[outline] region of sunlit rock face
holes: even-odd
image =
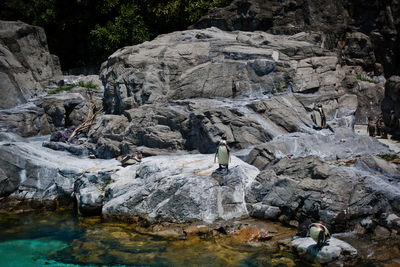
[[[60,66],[57,58],[49,53],[46,36],[42,28],[29,25],[22,22],[0,21],[0,89],[0,108],[9,108],[25,102],[33,96],[43,91],[46,84],[56,76],[61,74]]]
[[[72,156],[65,152],[55,151],[41,146],[42,139],[37,140],[13,142],[8,141],[0,143],[0,151],[3,156],[0,162],[0,196],[22,201],[26,199],[33,200],[40,202],[51,200],[55,201],[61,197],[72,199],[76,199],[79,212],[85,215],[101,214],[109,218],[119,218],[136,216],[155,221],[184,222],[200,221],[211,223],[219,219],[226,220],[248,215],[245,199],[245,191],[259,173],[258,169],[232,156],[229,171],[214,172],[218,166],[214,161],[214,155],[191,155],[147,157],[139,164],[124,168],[115,160],[94,160]]]
[[[160,156],[147,158],[141,163],[117,172],[110,178],[114,181],[106,188],[106,200],[102,211],[104,217],[124,217],[137,216],[146,217],[152,221],[162,221],[181,222],[202,221],[210,223],[218,219],[227,220],[244,216],[248,216],[245,200],[245,189],[255,178],[259,172],[254,166],[246,164],[236,157],[232,157],[229,171],[214,172],[218,164],[213,164],[213,155],[187,155],[183,156]]]
[[[104,106],[107,113],[120,114],[125,110],[140,105],[178,99],[223,97],[227,98],[248,97],[259,97],[265,94],[281,92],[294,92],[308,95],[301,99],[307,106],[316,101],[336,100],[346,93],[346,88],[341,88],[341,82],[345,77],[346,71],[338,65],[338,58],[336,54],[304,40],[304,35],[284,36],[276,36],[261,32],[225,32],[215,28],[201,30],[194,30],[170,33],[136,46],[126,47],[117,51],[102,65],[101,78],[105,85]]]
[[[203,153],[212,153],[215,149],[215,143],[220,135],[225,132],[233,149],[241,149],[268,141],[281,134],[297,132],[314,133],[313,124],[310,118],[310,109],[317,103],[322,103],[328,120],[334,127],[347,127],[352,128],[358,103],[356,94],[357,82],[351,83],[347,81],[355,76],[351,67],[342,67],[336,54],[307,41],[307,33],[290,36],[281,35],[277,36],[261,32],[224,32],[214,27],[203,30],[192,30],[172,33],[160,36],[152,41],[118,50],[102,65],[100,76],[105,86],[104,101],[104,108],[107,113],[127,116],[129,124],[124,134],[117,136],[111,133],[107,138],[111,145],[105,150],[113,152],[105,155],[98,149],[96,154],[101,157],[115,156],[122,152],[134,151],[137,147],[146,153],[152,155],[161,153],[158,149],[169,151],[197,150]],[[97,136],[104,128],[98,127],[90,135]],[[100,147],[107,147],[107,142],[102,142]]]

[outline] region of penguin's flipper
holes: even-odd
[[[320,250],[321,249],[325,241],[325,233],[324,229],[320,229],[322,230],[320,231],[318,237],[317,246]]]

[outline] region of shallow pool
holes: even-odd
[[[0,213],[0,266],[149,266],[315,266],[302,261],[291,253],[279,251],[277,247],[267,243],[249,244],[245,242],[239,242],[234,238],[226,236],[209,236],[201,238],[197,236],[186,239],[170,239],[153,234],[132,224],[122,223],[102,222],[99,217],[84,218],[69,212],[36,212],[16,214],[12,213]],[[352,243],[363,255],[364,259],[360,266],[374,266],[389,263],[389,266],[395,266],[399,252],[399,245],[394,245],[387,242],[372,244],[368,241],[356,240],[348,236],[346,241]]]

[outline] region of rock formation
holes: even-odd
[[[15,102],[18,106],[0,110],[0,209],[23,209],[27,202],[39,208],[49,203],[76,202],[78,210],[83,215],[101,215],[106,219],[143,220],[149,222],[189,223],[197,221],[209,224],[248,216],[264,220],[276,220],[295,226],[307,219],[324,221],[334,232],[353,230],[364,233],[370,232],[396,234],[400,224],[400,167],[376,156],[394,152],[374,138],[354,134],[354,124],[363,122],[368,112],[377,112],[383,93],[383,73],[362,79],[358,76],[376,62],[369,36],[356,32],[346,35],[343,51],[333,49],[338,34],[352,14],[339,17],[333,34],[303,32],[305,27],[317,23],[321,32],[330,30],[322,26],[323,17],[314,16],[322,7],[316,4],[282,1],[286,15],[279,20],[270,20],[280,12],[277,3],[270,8],[271,14],[240,22],[243,27],[271,27],[277,32],[292,35],[273,35],[265,32],[225,31],[215,28],[177,32],[160,36],[151,41],[117,50],[102,66],[100,78],[105,87],[93,92],[79,86],[58,94],[47,94],[54,86],[43,87],[48,76],[40,78],[28,64],[5,60],[25,67],[17,70],[28,75],[24,80],[35,85],[29,88],[45,93],[32,99],[33,93]],[[91,103],[104,108],[104,113],[95,118],[83,144],[49,142],[49,136],[21,138],[49,133],[84,121]],[[232,156],[229,171],[215,170],[218,164],[213,164],[215,146],[222,133],[226,133]],[[396,109],[398,81],[394,76],[387,81],[383,109]],[[317,102],[322,104],[329,128],[319,130],[311,120],[310,113]],[[125,154],[139,152],[144,155],[143,162],[123,168],[115,158]],[[94,78],[98,84],[97,77],[58,77],[68,85]],[[344,245],[339,244],[321,263],[330,262]],[[239,17],[253,16],[254,6],[249,5]],[[301,19],[291,26],[282,26],[296,17]],[[353,254],[353,250],[347,247],[338,254]],[[7,58],[21,58],[16,55],[4,52]],[[232,7],[249,1],[232,1]],[[256,10],[261,10],[263,3],[259,0]],[[343,3],[330,1],[328,7]],[[311,15],[302,14],[299,10],[308,10]],[[231,25],[239,18],[232,16]],[[338,7],[339,14],[347,9]]]
[[[33,26],[20,22],[0,21],[0,108],[9,108],[25,102],[32,97],[38,94],[44,90],[44,86],[57,75],[61,75],[61,71],[57,56],[50,55],[47,44],[46,36],[42,28]]]
[[[152,41],[119,50],[111,56],[107,62],[103,64],[100,77],[105,85],[104,106],[106,113],[122,115],[128,118],[129,126],[120,137],[106,137],[113,141],[108,150],[114,151],[106,157],[116,156],[123,151],[127,153],[138,147],[144,147],[149,154],[159,154],[155,149],[181,150],[197,150],[203,153],[212,153],[215,149],[215,143],[222,132],[226,132],[230,143],[236,150],[268,141],[281,134],[295,132],[313,132],[312,123],[307,112],[317,103],[323,103],[328,121],[337,127],[352,127],[358,103],[357,94],[359,85],[354,68],[339,66],[339,56],[310,42],[304,41],[306,33],[290,36],[275,36],[265,33],[235,32],[227,33],[212,27],[211,29],[177,32],[159,37]],[[99,134],[92,131],[93,141],[97,142]],[[99,151],[96,156],[103,157]]]
[[[263,31],[278,34],[294,34],[305,31],[314,33],[311,38],[320,43],[323,48],[340,50],[346,64],[359,65],[373,71],[375,61],[382,64],[388,77],[399,72],[399,53],[397,48],[399,43],[398,31],[400,23],[400,10],[398,1],[369,1],[353,0],[349,1],[341,0],[296,1],[286,0],[282,1],[272,0],[235,0],[227,7],[213,9],[191,27],[196,28],[206,28],[214,26],[224,30]]]

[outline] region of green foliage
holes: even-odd
[[[93,83],[93,81],[86,82],[86,83],[82,81],[81,80],[78,84],[78,86],[83,87],[89,89],[97,90],[98,88],[98,86],[97,85]]]
[[[392,161],[390,160],[398,159],[399,157],[398,153],[394,154],[388,153],[380,153],[382,154],[378,154],[377,156],[387,161]]]
[[[48,94],[55,94],[65,91],[69,91],[73,88],[77,86],[73,85],[63,85],[65,86],[60,86],[55,89],[48,92]]]
[[[278,92],[283,92],[284,90],[285,83],[283,82],[279,82],[276,89],[277,89]]]
[[[98,88],[98,86],[91,81],[87,82],[80,81],[78,84],[66,85],[60,86],[55,89],[48,92],[48,94],[56,94],[62,92],[67,92],[74,88],[78,86],[83,87],[89,89],[97,90]]]
[[[359,73],[357,73],[356,76],[357,79],[361,81],[364,81],[376,84],[378,83],[378,81],[370,79]]]
[[[137,44],[146,41],[150,39],[150,35],[149,31],[144,23],[142,16],[138,15],[139,11],[137,6],[134,4],[127,4],[120,7],[119,15],[113,21],[109,21],[103,26],[97,24],[94,29],[90,31],[91,47],[96,50],[102,59],[104,59],[123,46]]]
[[[118,49],[124,46],[137,44],[155,37],[160,34],[178,30],[183,30],[195,22],[211,8],[225,6],[233,0],[94,0],[0,0],[0,20],[21,20],[27,23],[43,27],[46,32],[50,52],[59,56],[63,69],[88,65],[97,65]]]

